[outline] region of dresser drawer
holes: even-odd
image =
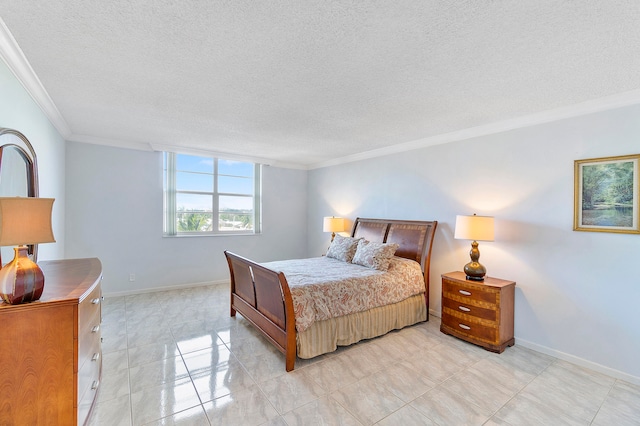
[[[89,391],[91,387],[95,387],[99,384],[99,380],[102,362],[101,358],[102,356],[99,338],[90,349],[91,356],[86,357],[83,363],[79,360],[80,367],[78,373],[78,401]]]
[[[442,309],[448,308],[456,312],[469,316],[475,317],[493,322],[497,321],[497,311],[493,309],[478,307],[458,300],[454,300],[443,296],[442,303]]]
[[[93,404],[95,403],[96,396],[100,385],[100,374],[99,369],[97,375],[93,376],[89,386],[84,392],[84,394],[78,397],[77,416],[77,425],[84,425],[88,417]]]
[[[98,388],[96,387],[95,389],[89,388],[82,398],[79,401],[77,409],[77,425],[85,425],[88,418],[93,404],[94,404]]]
[[[100,351],[101,339],[100,325],[98,316],[95,316],[89,324],[80,331],[78,338],[78,369],[80,369],[88,359],[92,358],[95,353]]]
[[[443,297],[449,297],[448,293],[460,299],[467,299],[473,301],[479,301],[493,304],[497,304],[497,294],[491,287],[483,288],[479,286],[465,285],[461,285],[443,278]]]
[[[100,318],[101,298],[101,286],[97,285],[85,299],[79,304],[78,311],[78,329],[81,330],[89,324],[94,317]]]
[[[484,341],[490,343],[496,342],[497,338],[497,328],[479,324],[456,317],[444,312],[442,314],[442,324],[457,334],[461,334],[470,338]]]

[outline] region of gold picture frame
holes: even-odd
[[[626,233],[631,234],[640,234],[640,211],[639,207],[640,181],[640,154],[579,160],[574,160],[574,231]]]

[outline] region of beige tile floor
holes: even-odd
[[[103,307],[103,376],[97,406],[90,421],[91,425],[405,425],[640,425],[640,387],[515,345],[499,355],[439,333],[439,318],[345,348],[313,360],[297,360],[295,372],[285,373],[284,358],[241,317],[230,319],[228,287],[213,286],[105,299]]]

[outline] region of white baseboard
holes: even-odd
[[[185,289],[197,287],[202,287],[218,285],[224,285],[229,286],[229,279],[225,280],[211,281],[206,282],[185,284],[151,288],[133,290],[121,292],[114,292],[102,293],[105,298],[119,297],[131,295],[150,293],[165,291]]]
[[[640,385],[640,377],[634,376],[629,374],[600,364],[566,353],[516,337],[516,344],[532,350],[546,354],[554,357],[595,371],[636,385]]]
[[[522,339],[515,337],[515,344],[571,363],[583,367],[587,368],[592,370],[636,385],[640,385],[640,377],[634,376],[612,368],[572,355],[541,345]],[[429,313],[436,317],[441,318],[441,313],[430,309]]]

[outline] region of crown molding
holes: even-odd
[[[70,128],[37,76],[11,33],[2,19],[0,17],[0,56],[11,71],[58,131],[66,140],[71,133]]]
[[[144,151],[169,152],[175,152],[185,154],[216,157],[231,160],[252,162],[269,166],[292,169],[298,169],[307,170],[307,166],[293,163],[280,162],[276,160],[253,156],[234,154],[210,150],[177,145],[173,145],[128,141],[96,137],[87,135],[79,135],[73,134],[66,139],[71,142],[83,143]]]
[[[113,147],[130,149],[142,151],[151,151],[153,150],[148,143],[130,141],[126,140],[104,138],[86,135],[71,134],[66,140],[72,142],[84,143],[96,145],[103,145]]]
[[[208,156],[230,160],[243,161],[281,168],[307,170],[308,168],[304,165],[293,163],[283,162],[268,158],[228,153],[224,152],[210,150],[176,145],[171,145],[151,143],[148,145],[155,151],[172,152],[203,156]]]
[[[277,160],[260,157],[222,152],[198,148],[193,148],[184,146],[149,143],[150,147],[155,151],[163,151],[204,156],[208,156],[230,160],[243,161],[261,164],[268,166],[291,169],[308,170],[307,166],[295,163],[282,162]]]
[[[274,165],[274,161],[275,160],[251,156],[245,156],[236,154],[232,154],[216,151],[198,148],[194,148],[176,145],[171,145],[150,143],[151,148],[155,151],[172,152],[202,156],[207,156],[239,161],[248,161],[265,165]]]
[[[633,105],[640,104],[640,90],[634,90],[558,108],[520,117],[433,136],[382,148],[368,151],[307,166],[309,170],[333,166],[410,151],[436,145],[479,137],[556,121],[589,114]]]

